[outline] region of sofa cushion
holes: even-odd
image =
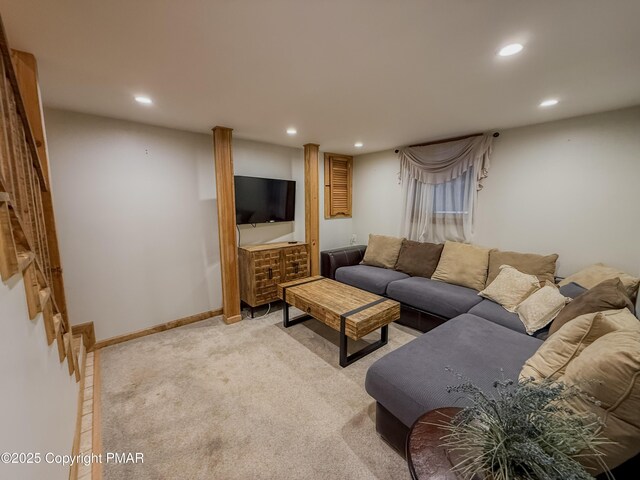
[[[571,282],[576,283],[585,288],[589,289],[594,287],[603,281],[614,278],[620,278],[627,291],[628,296],[634,301],[636,300],[640,279],[632,276],[618,269],[606,265],[602,263],[598,263],[587,267],[561,281],[559,285],[563,286]]]
[[[570,298],[574,299],[588,290],[573,282],[571,282],[560,287],[559,290],[562,295]]]
[[[478,316],[497,324],[520,333],[527,334],[524,325],[520,320],[517,314],[509,312],[500,305],[490,300],[483,300],[478,304],[471,308],[468,313]]]
[[[447,393],[447,386],[460,383],[456,376],[444,369],[448,366],[453,372],[469,378],[484,391],[491,392],[494,381],[504,377],[516,380],[523,363],[540,347],[541,340],[523,335],[473,315],[463,314],[441,325],[379,359],[367,371],[365,386],[367,392],[408,427],[422,414],[431,409],[448,406],[467,406],[458,393]]]
[[[393,269],[396,264],[403,239],[391,236],[377,235],[370,234],[368,244],[361,264],[365,265]]]
[[[394,281],[387,286],[387,296],[402,303],[435,315],[448,319],[469,311],[469,309],[480,302],[482,298],[477,295],[478,292],[472,289],[419,277],[411,277],[401,280]]]
[[[431,279],[470,288],[480,291],[484,289],[486,281],[489,258],[489,249],[467,244],[446,241],[436,270]]]
[[[581,315],[589,313],[628,308],[632,313],[635,310],[634,305],[627,295],[627,291],[619,278],[613,278],[602,282],[591,289],[578,296],[564,308],[552,322],[549,333],[550,335],[559,330],[563,325]]]
[[[537,276],[540,282],[549,281],[553,283],[556,269],[557,254],[547,255],[543,255],[495,250],[490,250],[488,273],[486,282],[488,286],[494,280],[499,273],[500,266],[505,265],[509,265],[524,273]]]
[[[436,244],[425,242],[419,242],[403,239],[395,269],[412,276],[418,276],[430,278],[436,269],[444,246],[443,244]]]
[[[514,312],[516,307],[533,292],[540,288],[540,282],[536,276],[523,273],[515,268],[508,265],[501,265],[500,272],[492,282],[483,290],[478,295],[491,300],[501,305],[510,312]]]
[[[378,295],[384,295],[389,283],[394,281],[409,278],[406,274],[389,269],[363,265],[355,265],[338,268],[335,273],[335,279],[340,282],[365,290]]]

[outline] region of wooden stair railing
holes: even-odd
[[[1,19],[0,20],[0,276],[4,283],[17,274],[23,275],[29,315],[32,320],[42,312],[47,341],[50,346],[56,340],[60,362],[67,358],[70,375],[76,373],[76,382],[80,379],[77,357],[78,347],[66,314],[66,304],[62,287],[60,262],[57,247],[47,164],[44,168],[40,152],[46,152],[42,141],[36,142],[17,76]],[[32,112],[32,123],[41,115],[38,96],[37,112]],[[41,124],[38,132],[43,133]],[[33,99],[30,105],[33,111]]]

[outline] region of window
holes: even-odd
[[[440,243],[446,240],[463,241],[469,242],[473,236],[474,213],[478,190],[482,187],[481,180],[487,176],[487,172],[493,137],[483,134],[449,141],[404,148],[399,153],[402,193],[403,201],[401,223],[401,231],[403,236],[409,239]]]
[[[466,172],[450,181],[438,184],[432,184],[422,183],[414,179],[406,179],[406,194],[403,220],[405,227],[404,236],[412,240],[441,243],[447,240],[458,241],[469,241],[471,236],[473,216],[473,203],[475,198],[476,180],[474,171],[471,167]]]
[[[463,174],[448,182],[434,185],[433,192],[433,210],[436,215],[442,216],[465,215],[469,213],[471,195],[473,186],[473,168],[470,168]]]
[[[353,157],[349,156],[329,153],[324,153],[324,193],[325,219],[351,217],[352,213],[352,167]]]

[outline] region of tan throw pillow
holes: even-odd
[[[366,249],[364,257],[360,264],[378,267],[393,269],[397,261],[403,239],[389,236],[370,234],[368,245]]]
[[[588,313],[626,308],[633,312],[634,308],[620,279],[614,278],[602,282],[596,286],[586,291],[572,300],[558,315],[553,321],[550,327],[549,335],[551,335],[560,329],[564,324],[581,315]]]
[[[614,322],[619,330],[629,330],[633,331],[640,330],[640,321],[631,311],[626,308],[623,309],[606,311],[602,312],[610,320]]]
[[[516,311],[528,334],[531,335],[551,322],[571,299],[563,296],[559,293],[558,289],[553,286],[545,285],[530,296],[517,306]]]
[[[473,245],[446,241],[436,270],[431,279],[471,288],[479,291],[484,289],[486,280],[489,256],[489,249],[484,248]]]
[[[584,349],[580,356],[568,363],[565,374],[557,379],[567,385],[578,387],[587,395],[595,399],[598,403],[575,397],[569,400],[568,405],[579,413],[591,412],[595,414],[605,423],[601,434],[611,442],[598,446],[604,455],[603,459],[609,468],[613,468],[640,453],[640,376],[640,331],[616,331],[602,336]],[[587,456],[585,465],[594,469],[597,474],[603,470]]]
[[[558,254],[544,255],[494,250],[490,250],[488,276],[486,282],[488,286],[497,277],[501,265],[509,265],[526,274],[537,276],[540,282],[547,281],[555,283],[556,262],[558,258]]]
[[[579,356],[586,347],[605,334],[618,330],[618,324],[601,312],[579,316],[559,330],[556,335],[551,336],[541,345],[533,356],[527,360],[520,373],[520,379],[534,378],[535,380],[552,379],[564,374],[566,368],[570,361]]]
[[[523,273],[511,266],[503,264],[500,268],[500,272],[495,279],[482,291],[478,295],[491,300],[501,305],[510,312],[514,312],[516,307],[533,292],[540,288],[540,284],[536,276]]]
[[[436,269],[444,245],[425,242],[419,242],[403,239],[400,251],[394,270],[400,271],[412,276],[418,276],[430,278]]]
[[[632,276],[618,269],[606,265],[602,263],[598,263],[585,268],[561,281],[559,285],[563,286],[569,283],[573,282],[587,289],[594,287],[605,280],[619,277],[627,291],[627,294],[632,301],[636,301],[640,279]]]

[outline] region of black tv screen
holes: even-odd
[[[295,181],[242,176],[234,176],[235,192],[236,220],[237,225],[277,222],[293,221],[295,213]]]

